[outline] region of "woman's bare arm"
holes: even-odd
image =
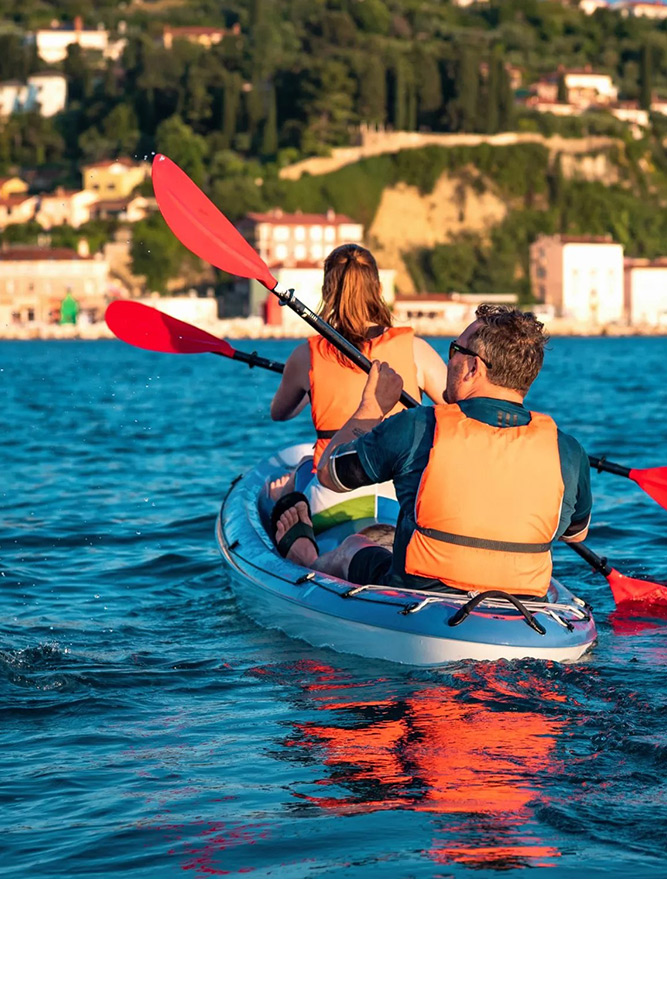
[[[416,335],[414,341],[414,351],[419,385],[430,399],[437,404],[443,402],[443,395],[447,382],[447,364],[428,343]]]
[[[308,404],[309,383],[310,351],[307,343],[299,345],[292,353],[286,363],[280,384],[271,403],[270,415],[273,421],[286,421],[296,416]]]

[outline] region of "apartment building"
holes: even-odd
[[[583,322],[599,323],[620,321],[624,315],[624,254],[622,245],[613,241],[610,236],[568,236],[567,235],[540,236],[530,247],[530,276],[536,300],[554,307],[557,316]]]

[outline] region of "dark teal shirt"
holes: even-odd
[[[415,528],[414,511],[417,494],[422,474],[427,465],[435,431],[435,412],[433,407],[421,406],[400,413],[384,421],[354,444],[364,471],[373,483],[393,480],[400,506],[393,551],[392,575],[394,584],[420,588],[433,586],[434,581],[409,575],[404,572],[406,547]],[[591,512],[592,503],[589,462],[585,451],[575,438],[558,430],[558,443],[564,491],[560,520],[556,537],[560,537],[571,525],[585,523]],[[530,413],[523,405],[489,398],[474,398],[458,403],[465,416],[498,427],[521,426],[530,423]]]

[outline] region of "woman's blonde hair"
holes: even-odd
[[[369,329],[374,326],[390,327],[392,322],[390,309],[382,296],[380,281],[376,261],[370,252],[357,244],[344,244],[333,250],[325,260],[320,315],[360,350],[369,337]]]

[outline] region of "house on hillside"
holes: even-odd
[[[19,325],[58,322],[63,301],[68,294],[76,301],[80,314],[93,323],[104,316],[108,282],[108,263],[100,257],[90,257],[68,248],[14,247],[0,251],[0,334]]]
[[[25,83],[17,80],[0,81],[0,118],[16,113],[36,111],[43,117],[51,117],[65,110],[67,102],[67,84],[66,77],[60,73],[43,72],[30,75]]]
[[[39,205],[35,218],[42,229],[48,230],[56,226],[69,225],[76,229],[90,220],[92,207],[98,199],[93,192],[83,190],[66,190],[59,187],[54,193],[42,195],[39,200]]]
[[[218,44],[227,36],[240,36],[240,23],[235,23],[231,29],[216,27],[204,27],[200,26],[186,27],[176,27],[164,26],[162,37],[164,49],[172,49],[174,41],[182,40],[208,48]]]
[[[0,231],[4,230],[7,226],[28,223],[35,217],[38,205],[38,197],[25,193],[14,193],[4,197],[0,196]]]
[[[42,29],[26,36],[26,40],[34,41],[40,58],[50,64],[62,62],[66,58],[68,46],[75,44],[86,50],[96,52],[104,59],[115,61],[120,58],[126,44],[126,39],[122,38],[112,40],[108,31],[101,25],[94,29],[85,29],[81,16],[76,16],[71,26],[57,25],[47,29]]]
[[[122,157],[115,160],[105,160],[85,165],[82,169],[84,189],[95,193],[98,199],[114,200],[128,197],[150,174],[150,165],[147,161],[135,160],[126,157]]]
[[[530,246],[530,274],[533,291],[537,301],[553,306],[557,316],[580,322],[600,323],[621,321],[624,314],[624,254],[622,245],[613,241],[610,236],[573,236],[559,235],[538,237]]]
[[[664,20],[667,16],[667,5],[661,0],[626,0],[615,5],[615,9],[619,10],[622,16],[645,17],[657,20]]]
[[[121,222],[134,223],[145,219],[150,212],[154,211],[158,208],[155,199],[137,195],[114,199],[100,199],[91,205],[90,214],[92,219],[109,220],[115,220]]]

